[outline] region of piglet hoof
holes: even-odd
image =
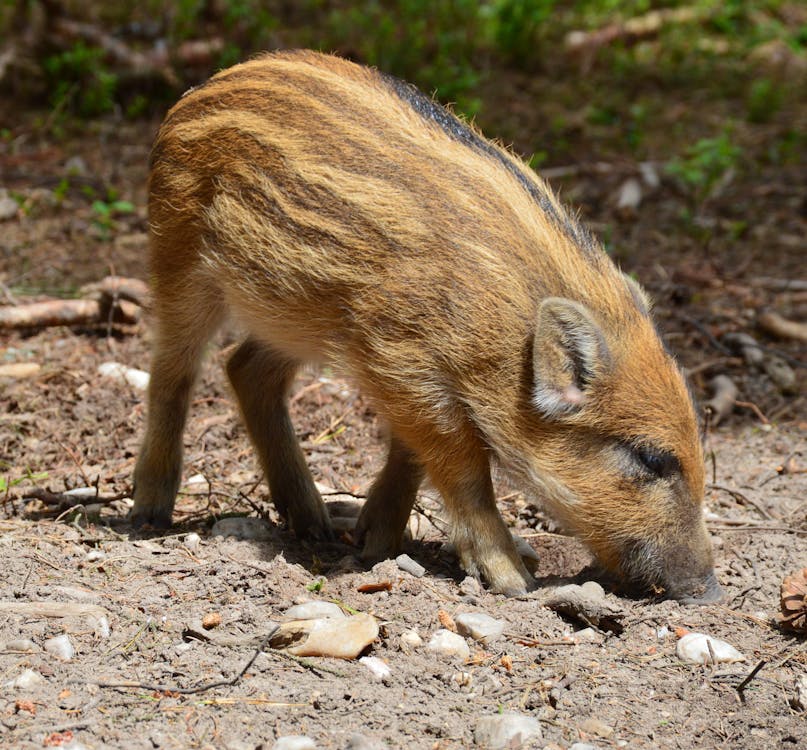
[[[305,514],[301,516],[292,518],[291,522],[291,526],[296,536],[301,539],[312,542],[332,542],[336,540],[336,537],[330,522],[327,512],[323,507],[322,511],[315,514]]]
[[[171,528],[172,524],[171,512],[161,512],[154,509],[143,510],[139,511],[133,508],[128,517],[128,521],[134,529],[139,530],[146,528],[161,530],[166,530]]]

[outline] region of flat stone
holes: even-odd
[[[263,519],[247,517],[229,517],[221,519],[215,523],[211,530],[212,536],[231,537],[244,540],[266,541],[272,538],[272,526]]]
[[[506,625],[504,621],[496,619],[484,613],[471,612],[456,615],[454,619],[459,633],[465,636],[469,636],[477,641],[489,643],[500,637],[504,632]]]
[[[476,744],[488,750],[510,750],[516,748],[523,747],[528,740],[542,738],[540,723],[534,717],[511,712],[506,713],[483,716],[478,720],[474,733]]]

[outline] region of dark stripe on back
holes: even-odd
[[[518,181],[555,225],[580,247],[590,252],[595,252],[596,246],[592,236],[587,229],[567,215],[559,215],[555,207],[541,188],[533,182],[509,159],[491,144],[437,102],[425,95],[415,86],[383,72],[379,72],[381,79],[399,98],[406,102],[425,119],[434,122],[451,138],[493,159],[506,168]]]

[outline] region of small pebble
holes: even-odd
[[[359,662],[369,669],[374,678],[379,681],[386,682],[391,678],[391,671],[388,665],[381,659],[377,657],[369,656],[367,657],[360,657]]]
[[[323,601],[309,601],[291,606],[284,614],[285,619],[293,620],[316,619],[327,618],[343,618],[346,616],[344,611],[335,603]]]
[[[85,558],[87,562],[96,562],[102,560],[106,557],[106,553],[102,550],[95,549],[88,552]]]
[[[542,735],[540,724],[534,717],[511,712],[483,716],[478,720],[474,734],[476,744],[490,750],[498,750],[527,746],[527,741],[531,739],[540,739]]]
[[[466,641],[462,636],[445,629],[438,629],[433,635],[428,644],[427,649],[441,656],[452,656],[467,659],[470,655],[470,649]]]
[[[471,612],[456,615],[454,619],[459,633],[465,636],[469,636],[477,641],[489,643],[500,637],[504,632],[506,625],[504,621],[496,619],[484,613]]]
[[[36,652],[40,651],[40,647],[36,643],[29,639],[16,639],[6,643],[4,650],[19,652]]]
[[[183,546],[191,552],[194,552],[198,550],[201,544],[201,538],[196,532],[191,532],[184,537],[183,542]]]
[[[316,750],[316,743],[310,738],[303,735],[292,735],[280,737],[276,740],[273,746],[273,750]]]
[[[660,626],[656,632],[656,636],[658,640],[663,640],[670,635],[670,629],[666,626]]]
[[[148,386],[150,377],[148,372],[127,366],[117,362],[105,362],[98,366],[98,372],[103,376],[125,381],[130,385],[140,390],[145,390]]]
[[[208,484],[208,481],[204,475],[200,473],[196,473],[198,474],[193,475],[187,480],[186,485],[187,486],[206,484]]]
[[[599,750],[596,746],[586,743],[579,742],[572,744],[569,748],[569,750]]]
[[[63,750],[89,750],[89,748],[84,744],[77,739],[73,738],[70,742],[61,746]]]
[[[404,571],[409,573],[416,578],[420,578],[425,574],[426,570],[425,568],[406,554],[400,554],[395,560],[399,568]]]
[[[731,645],[726,642],[698,632],[689,632],[680,638],[676,646],[676,653],[679,659],[686,663],[704,665],[704,664],[744,662],[747,658]]]
[[[402,650],[406,652],[419,648],[424,644],[422,639],[416,630],[412,629],[413,630],[407,630],[402,633],[400,637],[400,642]]]
[[[595,735],[604,738],[610,737],[614,733],[614,728],[593,717],[591,717],[582,722],[581,727],[580,725],[581,730],[591,735]]]
[[[67,634],[48,639],[44,643],[44,649],[49,653],[65,661],[71,661],[75,653],[75,649]]]
[[[37,688],[40,685],[46,681],[41,674],[31,669],[25,669],[17,678],[8,684],[9,686],[25,690]]]

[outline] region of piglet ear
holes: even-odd
[[[592,385],[611,365],[611,356],[601,328],[585,306],[572,300],[561,298],[547,298],[540,306],[535,331],[533,347],[533,367],[534,379],[533,404],[546,418],[558,418],[576,413],[583,408]]]

